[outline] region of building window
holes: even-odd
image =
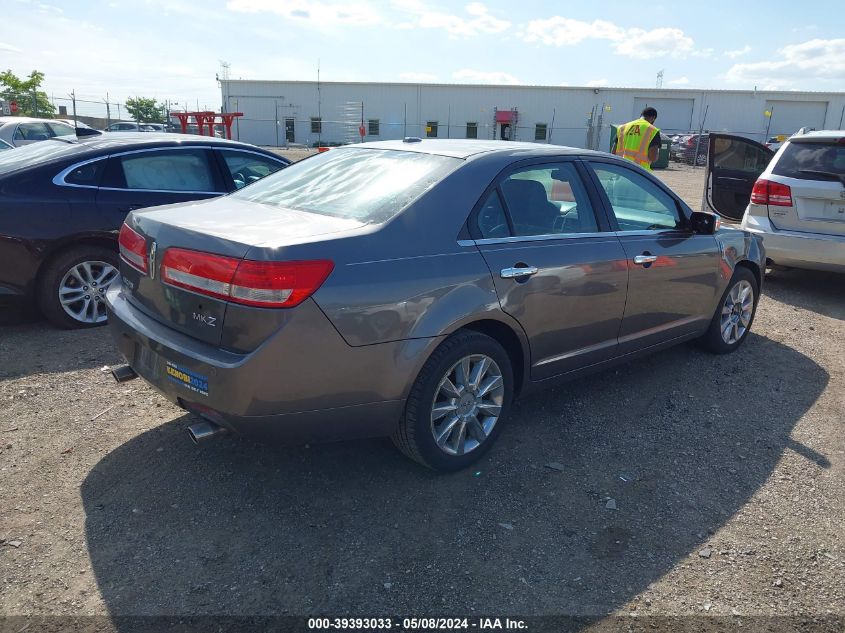
[[[368,122],[368,135],[374,136],[378,136],[380,134],[379,127],[379,119],[369,119]]]
[[[535,127],[535,141],[543,141],[547,140],[547,132],[548,126],[544,123],[538,123]]]
[[[438,134],[437,135],[438,129],[438,121],[428,121],[426,125],[426,136],[429,138],[436,138]]]
[[[321,117],[311,117],[311,134],[322,134],[322,121]]]
[[[477,122],[467,122],[466,127],[466,139],[478,139],[478,126]]]

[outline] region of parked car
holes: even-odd
[[[56,137],[76,139],[74,128],[58,120],[32,118],[28,117],[9,116],[0,118],[0,139],[16,147],[22,146]]]
[[[712,135],[710,142],[714,158],[708,177],[707,199],[711,207],[722,214],[742,219],[742,228],[764,239],[768,264],[835,272],[845,272],[845,130],[833,131],[815,131],[789,138],[777,154],[750,139],[725,135]]]
[[[430,468],[453,471],[480,458],[500,432],[514,396],[693,338],[719,354],[736,350],[747,337],[762,283],[762,241],[740,230],[719,230],[716,215],[693,211],[662,182],[632,163],[608,154],[534,143],[408,139],[335,148],[315,155],[230,196],[199,205],[178,205],[130,213],[120,231],[121,280],[108,290],[109,325],[119,349],[130,365],[114,370],[121,380],[139,374],[174,402],[206,419],[189,430],[195,439],[217,434],[224,428],[258,437],[287,437],[305,441],[388,435],[405,454]]]
[[[119,121],[109,125],[105,131],[110,132],[155,132],[156,130],[151,124],[145,123],[140,123],[128,121]]]
[[[778,150],[782,146],[786,139],[786,136],[774,136],[769,138],[763,145],[774,152]]]
[[[689,135],[683,134],[678,135],[671,136],[670,151],[670,160],[674,160],[678,161],[682,159],[684,144]]]
[[[274,154],[243,143],[171,134],[111,134],[80,140],[52,140],[0,153],[0,301],[39,305],[43,315],[60,327],[84,327],[104,324],[107,315],[101,299],[109,283],[117,276],[117,233],[126,214],[132,209],[216,197],[245,185],[286,166],[290,162]]]
[[[690,165],[695,165],[702,166],[707,164],[708,146],[709,133],[703,134],[693,134],[689,136],[682,142],[680,154],[682,161]]]

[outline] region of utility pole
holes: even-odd
[[[549,131],[547,139],[547,143],[551,145],[551,140],[554,127],[555,118],[556,110],[557,109],[553,108],[553,114]]]
[[[318,147],[322,146],[321,145],[322,124],[321,105],[321,95],[320,72],[320,60],[318,57],[317,76],[317,94],[318,118],[320,122],[318,134]],[[286,140],[287,138],[287,132],[286,134]]]
[[[37,118],[38,116],[37,98],[36,91],[35,87],[33,87],[32,92],[33,112],[33,116]]]
[[[75,88],[70,94],[72,101],[73,112],[74,128],[78,127],[77,126],[77,114],[76,109]]]
[[[407,138],[407,103],[404,103],[403,126],[403,138]]]
[[[280,147],[279,138],[279,121],[278,106],[278,102],[279,101],[275,100],[275,127],[276,147]]]
[[[110,113],[110,109],[109,96],[107,92],[105,99],[105,102],[107,114],[107,130],[110,125],[111,125]]]

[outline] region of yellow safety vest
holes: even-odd
[[[648,154],[649,145],[659,132],[658,128],[641,118],[621,125],[617,129],[617,137],[615,154],[636,163],[647,170],[651,170],[651,165]]]

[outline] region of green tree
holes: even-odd
[[[164,105],[159,105],[154,98],[135,97],[126,100],[125,106],[132,119],[139,122],[164,123],[165,121]]]
[[[54,117],[56,111],[46,92],[39,90],[43,82],[45,75],[41,71],[33,70],[26,79],[19,78],[10,69],[0,73],[0,98],[10,101],[15,101],[18,106],[17,115],[25,116]]]

